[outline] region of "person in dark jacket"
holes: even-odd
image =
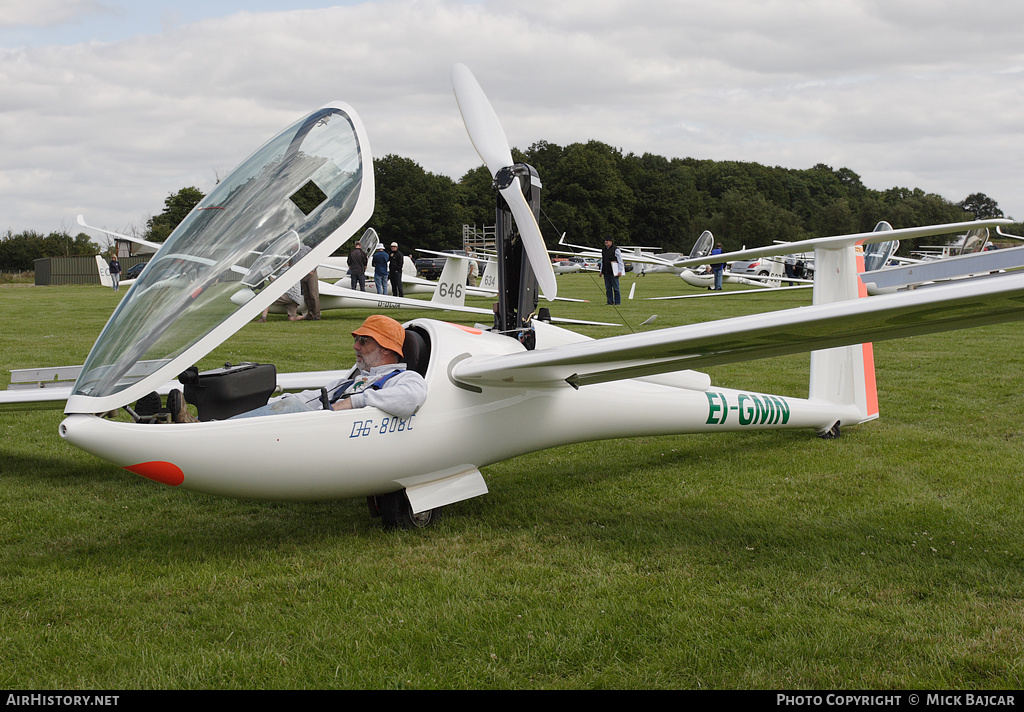
[[[714,286],[710,289],[717,291],[722,291],[722,286],[723,274],[725,266],[725,263],[716,263],[711,265],[714,277]],[[716,244],[710,255],[720,255],[723,251],[720,245]]]
[[[112,282],[114,291],[119,291],[119,286],[121,271],[121,267],[116,255],[114,255],[110,261],[108,267]]]
[[[626,271],[619,248],[614,245],[611,237],[604,239],[604,244],[602,248],[602,255],[601,272],[604,278],[608,305],[619,305],[621,297],[619,282],[619,277]]]
[[[374,269],[374,276],[375,286],[377,294],[383,295],[387,293],[387,286],[389,271],[389,258],[387,253],[382,245],[378,244],[374,253],[372,260],[372,265]]]
[[[366,291],[365,284],[365,273],[368,261],[365,253],[361,247],[361,243],[357,242],[348,256],[347,262],[351,281],[351,288],[354,290]]]
[[[404,297],[404,292],[402,282],[404,263],[404,256],[400,251],[397,241],[390,244],[391,250],[389,258],[389,276],[392,292],[392,296],[400,297]]]

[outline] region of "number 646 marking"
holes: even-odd
[[[437,287],[439,296],[442,297],[447,297],[462,298],[463,292],[463,285],[459,283],[452,284],[448,283],[440,282]]]

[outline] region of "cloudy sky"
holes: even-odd
[[[917,187],[957,202],[974,192],[985,192],[1009,215],[1024,221],[1024,84],[1024,4],[975,0],[369,0],[3,0],[0,4],[0,230],[77,231],[76,216],[117,231],[140,230],[169,194],[191,184],[205,191],[267,139],[308,111],[334,99],[347,102],[361,114],[375,155],[394,153],[414,159],[428,171],[457,178],[480,163],[465,133],[450,84],[450,66],[459,61],[471,67],[501,117],[511,144],[524,149],[539,139],[562,145],[596,139],[628,152],[807,168],[821,162],[857,172],[869,188]]]

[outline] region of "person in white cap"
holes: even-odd
[[[382,295],[387,293],[387,286],[389,267],[389,259],[384,246],[378,243],[371,261],[374,271],[374,280],[377,293]]]

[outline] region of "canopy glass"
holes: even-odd
[[[311,248],[328,255],[356,229],[369,215],[359,197],[372,201],[372,169],[358,119],[343,105],[331,105],[310,114],[276,136],[230,174],[175,229],[119,305],[88,356],[74,390],[74,395],[100,399],[128,388],[135,397],[137,379],[131,376],[138,363],[146,362],[146,372],[161,372],[183,354],[197,359],[196,346],[211,341],[199,355],[203,355],[244,324],[267,302],[234,304],[230,297],[245,285],[258,288],[267,283],[268,300],[284,292],[315,264],[303,259]],[[163,381],[173,379],[178,373],[160,373]]]

